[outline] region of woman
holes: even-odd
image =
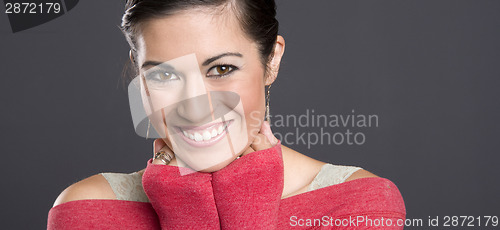
[[[153,133],[159,137],[154,143],[155,158],[148,161],[146,169],[130,174],[102,173],[73,184],[60,194],[49,213],[48,228],[133,228],[149,229],[168,228],[235,229],[245,228],[260,229],[278,229],[300,227],[311,228],[362,228],[400,229],[396,222],[405,218],[404,202],[396,186],[391,182],[358,167],[333,165],[315,160],[284,146],[273,136],[268,123],[264,121],[269,108],[266,90],[276,79],[285,47],[284,37],[279,36],[274,0],[164,0],[129,0],[122,22],[122,29],[131,47],[130,58],[139,76],[134,80],[140,95],[139,101],[147,117],[144,121],[134,122],[142,134],[148,137]]]

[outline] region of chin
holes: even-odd
[[[233,154],[228,150],[222,153],[221,152],[215,153],[217,152],[212,152],[212,154],[205,154],[208,152],[204,152],[200,155],[191,153],[187,155],[177,155],[183,164],[188,167],[196,171],[208,173],[218,171],[224,168],[230,164],[240,156],[250,145],[239,146],[239,151]]]

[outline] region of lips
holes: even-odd
[[[180,136],[182,136],[185,141],[192,145],[199,147],[205,147],[214,144],[224,137],[227,131],[227,127],[232,124],[232,120],[229,121],[221,122],[215,124],[211,124],[197,127],[177,127],[180,132]]]

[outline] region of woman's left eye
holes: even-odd
[[[209,77],[218,78],[223,77],[229,74],[237,69],[237,67],[230,65],[220,65],[212,67],[209,71],[208,70],[207,77]]]

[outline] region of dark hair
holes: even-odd
[[[276,5],[274,0],[128,0],[126,4],[125,10],[120,28],[124,34],[131,48],[133,57],[136,62],[137,58],[137,42],[136,38],[140,25],[147,20],[160,17],[172,15],[179,11],[189,9],[195,7],[207,6],[211,7],[230,6],[234,12],[239,22],[242,29],[250,39],[252,39],[257,43],[263,65],[267,68],[267,63],[271,60],[274,47],[278,33],[279,24],[276,18]],[[137,67],[137,62],[133,66]]]

